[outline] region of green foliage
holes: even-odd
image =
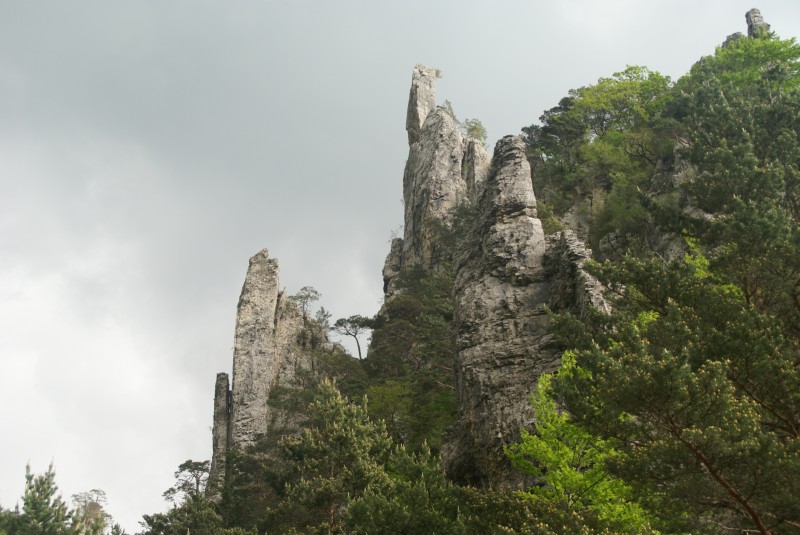
[[[543,230],[546,235],[553,234],[564,230],[564,225],[558,220],[550,206],[537,199],[537,214],[542,223]]]
[[[697,178],[686,186],[687,195],[699,209],[714,216],[706,217],[684,217],[680,224],[708,250],[712,269],[740,288],[747,302],[779,318],[794,337],[800,336],[800,222],[800,93],[797,71],[800,49],[793,41],[785,41],[770,36],[756,40],[742,40],[717,50],[716,56],[700,63],[679,85],[683,90],[674,110],[686,125],[684,134],[690,143],[686,156],[697,167]]]
[[[361,498],[351,501],[348,507],[347,532],[368,534],[375,533],[436,534],[463,533],[459,525],[459,512],[456,489],[445,478],[439,467],[439,460],[424,446],[419,453],[413,454],[400,445],[393,452],[384,468],[388,476],[382,485],[371,485]]]
[[[625,288],[624,297],[615,302],[615,314],[591,334],[593,340],[576,353],[575,365],[564,369],[553,381],[556,399],[570,410],[576,421],[620,442],[620,457],[613,469],[651,503],[651,510],[658,511],[670,529],[698,530],[712,522],[734,529],[753,528],[782,532],[799,519],[800,482],[794,476],[800,469],[800,395],[797,345],[788,342],[780,327],[780,322],[744,302],[741,294],[697,269],[698,261],[665,266],[660,260],[628,258],[621,265],[605,264],[596,273],[613,288]]]
[[[188,533],[196,535],[255,535],[256,531],[237,528],[227,528],[218,509],[218,505],[205,494],[205,486],[208,476],[209,462],[187,460],[180,465],[175,473],[176,484],[164,493],[165,498],[172,503],[172,507],[168,512],[145,515],[140,523],[143,529],[139,535],[184,535]]]
[[[166,513],[158,513],[151,515],[145,515],[140,523],[143,529],[139,535],[185,535],[189,532],[193,535],[256,535],[256,530],[245,530],[241,528],[226,528],[220,515],[216,509],[216,504],[202,495],[188,497],[185,501],[171,509]]]
[[[288,299],[299,307],[302,315],[304,319],[308,319],[311,305],[320,299],[321,295],[317,290],[310,286],[304,286],[298,293],[288,297]]]
[[[468,119],[463,120],[462,126],[468,136],[476,139],[485,144],[488,136],[486,129],[479,119]]]
[[[426,271],[418,267],[399,274],[396,295],[386,302],[381,315],[376,318],[369,355],[364,361],[372,380],[368,393],[371,399],[370,416],[385,421],[392,436],[415,452],[426,442],[436,452],[441,445],[444,429],[453,423],[455,419],[452,324],[452,303],[450,295],[452,286],[452,269],[449,264],[442,264],[438,269]]]
[[[358,359],[362,360],[362,352],[359,337],[371,329],[373,322],[371,318],[367,318],[359,315],[353,315],[347,318],[340,318],[334,323],[333,328],[337,333],[347,336],[351,336],[356,342],[358,354]]]
[[[164,498],[170,502],[175,503],[177,497],[182,501],[189,497],[201,495],[205,490],[205,487],[208,480],[210,461],[194,461],[190,459],[180,464],[174,475],[176,480],[176,484],[163,493]]]
[[[55,482],[55,472],[52,462],[44,474],[35,475],[31,472],[30,465],[26,466],[25,487],[22,499],[23,505],[21,514],[15,519],[13,528],[9,529],[10,533],[45,535],[65,535],[77,533],[72,524],[72,513],[58,492],[58,488]]]
[[[80,535],[104,535],[106,527],[111,526],[111,517],[105,510],[107,499],[104,491],[97,488],[71,496],[74,507],[73,518],[73,526]]]
[[[614,440],[605,440],[596,436],[572,422],[566,413],[559,412],[552,397],[551,384],[552,376],[545,374],[540,377],[532,400],[536,419],[536,434],[521,430],[521,441],[510,446],[506,452],[514,467],[524,473],[534,477],[536,485],[523,492],[524,496],[536,502],[544,502],[566,511],[573,511],[582,516],[588,513],[596,515],[599,520],[613,530],[640,533],[649,527],[648,516],[642,508],[632,500],[631,488],[608,472],[607,463],[618,455]],[[566,354],[560,373],[569,374],[574,363]]]
[[[596,247],[603,236],[615,232],[644,240],[650,225],[642,204],[641,191],[647,191],[656,168],[672,158],[673,141],[669,122],[663,119],[662,112],[672,91],[669,78],[640,66],[630,66],[608,78],[601,78],[596,84],[573,90],[555,106],[539,117],[542,124],[523,128],[524,139],[528,145],[534,186],[538,199],[552,211],[553,219],[579,207],[583,208],[592,246]]]
[[[307,428],[300,437],[286,439],[283,444],[283,455],[296,463],[301,475],[300,479],[287,485],[286,494],[287,498],[283,505],[284,510],[291,511],[300,508],[304,514],[298,527],[305,533],[339,531],[343,520],[343,513],[349,501],[361,497],[369,486],[385,484],[386,475],[380,467],[388,457],[391,445],[391,441],[384,425],[372,423],[364,407],[350,402],[340,394],[333,383],[325,381],[320,384],[316,398],[309,408],[310,419]]]

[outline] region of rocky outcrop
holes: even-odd
[[[230,429],[231,393],[228,373],[218,373],[216,378],[215,389],[212,434],[212,460],[209,473],[208,488],[213,489],[216,494],[224,482],[225,472],[225,455],[229,447]]]
[[[209,488],[218,488],[224,477],[224,455],[232,448],[245,448],[259,438],[271,432],[289,433],[299,428],[299,416],[269,401],[271,393],[278,385],[292,387],[302,370],[313,373],[314,363],[310,350],[313,336],[317,337],[314,347],[335,351],[340,349],[329,343],[324,333],[313,334],[297,307],[280,289],[278,260],[270,257],[268,251],[264,249],[251,258],[238,305],[234,345],[232,386],[228,390],[228,376],[224,373],[218,374],[215,387],[212,463]]]
[[[745,14],[748,30],[748,37],[758,37],[770,32],[770,25],[765,22],[759,10],[754,8],[750,10]]]
[[[414,68],[407,112],[406,127],[409,145],[412,145],[419,140],[421,129],[428,114],[436,108],[435,99],[435,81],[437,77],[437,70],[421,65],[417,64]]]
[[[562,350],[555,341],[547,309],[572,312],[582,318],[592,309],[609,312],[599,282],[582,268],[591,253],[571,230],[546,239],[536,212],[536,203],[523,141],[517,137],[508,136],[499,141],[495,149],[491,170],[478,205],[475,224],[456,256],[454,290],[454,318],[456,334],[456,389],[459,419],[450,431],[442,453],[444,468],[450,478],[459,483],[500,488],[518,488],[524,484],[524,477],[512,469],[503,452],[504,447],[519,440],[519,429],[534,427],[535,419],[530,400],[537,378],[558,368]]]
[[[771,28],[771,26],[765,22],[759,10],[754,8],[745,13],[745,17],[747,25],[747,37],[752,38],[756,38],[769,33]],[[729,35],[724,42],[722,46],[726,46],[746,37],[740,32],[736,32],[736,33]]]
[[[499,141],[495,149],[491,171],[479,202],[476,223],[456,257],[454,292],[454,317],[456,332],[456,392],[460,417],[443,450],[443,463],[448,476],[457,482],[501,487],[520,485],[521,477],[513,473],[503,454],[503,446],[518,440],[520,427],[531,427],[534,418],[529,398],[538,375],[555,370],[559,361],[559,352],[553,343],[545,305],[548,289],[544,268],[545,238],[537,212],[523,140],[510,136]]]
[[[392,239],[390,251],[385,260],[382,273],[384,282],[383,289],[385,297],[389,298],[393,294],[394,290],[390,282],[399,274],[402,266],[403,240],[401,237]]]
[[[394,241],[384,268],[384,292],[387,297],[395,291],[391,280],[402,269],[420,265],[427,268],[442,260],[440,248],[436,238],[442,227],[450,225],[453,209],[460,204],[477,198],[489,167],[489,157],[481,141],[465,136],[456,120],[444,108],[436,108],[434,103],[436,71],[418,64],[413,71],[406,126],[409,138],[409,155],[404,172],[403,184],[404,214],[404,236],[402,241]]]
[[[269,391],[273,384],[278,381],[285,370],[287,363],[309,367],[304,355],[297,346],[297,339],[303,328],[303,319],[294,305],[287,302],[279,288],[279,268],[277,260],[269,257],[268,251],[264,249],[251,258],[238,306],[234,345],[232,388],[231,444],[245,447],[266,431],[271,418],[271,408],[266,402]]]
[[[598,280],[583,269],[584,264],[593,254],[571,229],[547,237],[547,252],[544,259],[546,277],[548,282],[547,306],[554,312],[569,312],[582,320],[593,310],[600,311],[609,314],[612,310],[603,295],[603,288]]]
[[[411,145],[404,175],[404,195],[405,219],[402,261],[403,268],[418,265],[428,267],[434,264],[437,254],[435,236],[441,224],[448,224],[453,210],[457,205],[467,199],[467,185],[462,175],[462,166],[464,154],[464,139],[453,119],[446,111],[440,108],[431,113],[425,121],[418,142]]]

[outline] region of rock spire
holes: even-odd
[[[267,403],[270,391],[275,385],[291,383],[299,369],[312,369],[312,360],[303,344],[304,321],[296,306],[287,299],[280,287],[278,261],[265,249],[251,257],[238,305],[234,344],[232,387],[228,390],[228,376],[224,373],[217,374],[215,389],[212,462],[209,487],[217,488],[224,478],[224,456],[231,447],[244,448],[276,426],[284,427],[294,417]]]
[[[770,32],[770,25],[765,22],[759,9],[753,8],[745,14],[748,30],[748,37],[757,37],[760,35],[765,34]]]
[[[536,210],[530,169],[520,137],[508,136],[498,142],[494,152],[491,170],[477,208],[475,224],[456,256],[454,291],[454,316],[456,336],[456,392],[460,416],[443,451],[443,462],[449,477],[461,483],[498,486],[515,486],[520,478],[512,473],[503,453],[503,446],[518,440],[520,427],[531,427],[534,418],[529,398],[539,374],[552,371],[558,366],[559,354],[553,344],[545,308],[547,285],[544,275],[545,238]]]
[[[404,222],[404,238],[394,242],[384,268],[384,287],[386,295],[390,296],[394,290],[391,280],[401,269],[416,266],[431,267],[441,260],[434,236],[441,225],[450,225],[453,209],[461,203],[475,197],[488,169],[489,157],[481,141],[464,135],[457,121],[445,109],[434,106],[436,70],[418,64],[414,69],[409,97],[406,127],[409,141],[409,154],[403,176]]]

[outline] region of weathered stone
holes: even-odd
[[[765,22],[759,10],[754,8],[748,11],[745,15],[748,28],[748,36],[753,38],[770,32],[770,25]]]
[[[454,292],[454,318],[456,329],[456,389],[459,417],[443,450],[443,463],[448,476],[458,482],[497,487],[520,486],[522,477],[513,472],[503,453],[503,447],[519,439],[519,428],[531,426],[534,417],[529,399],[537,376],[556,369],[560,356],[553,343],[544,306],[548,290],[544,275],[545,240],[540,221],[536,217],[535,199],[523,142],[520,138],[509,136],[499,141],[495,149],[491,170],[480,201],[475,225],[456,257]]]
[[[212,461],[209,474],[208,487],[216,496],[224,481],[225,473],[224,458],[229,446],[231,397],[228,373],[218,373],[216,378],[215,387],[213,422],[212,433]]]
[[[464,155],[462,163],[462,177],[466,184],[469,202],[473,204],[477,203],[482,192],[483,186],[491,164],[491,158],[486,149],[482,141],[470,137],[464,138]]]
[[[570,229],[547,237],[547,253],[545,257],[545,267],[549,290],[547,302],[549,308],[555,312],[569,312],[579,318],[586,318],[591,310],[598,310],[607,314],[611,312],[610,306],[603,296],[603,287],[598,280],[583,269],[584,264],[593,254]]]
[[[442,454],[444,468],[450,478],[459,483],[500,488],[518,488],[524,485],[524,476],[512,469],[504,454],[504,447],[519,440],[520,428],[533,428],[536,419],[529,399],[539,376],[556,370],[560,363],[562,348],[555,341],[546,309],[569,311],[583,318],[590,309],[608,310],[599,282],[582,268],[591,253],[570,230],[546,240],[536,212],[536,203],[523,141],[519,137],[508,136],[497,142],[490,171],[478,206],[475,224],[456,255],[454,291],[454,318],[456,333],[456,391],[459,414],[458,422],[450,429]]]
[[[394,238],[391,243],[390,251],[385,260],[382,273],[383,277],[383,291],[386,298],[391,297],[394,293],[394,286],[393,281],[400,272],[402,266],[403,238]]]
[[[407,125],[410,147],[403,178],[404,218],[404,236],[402,240],[394,240],[384,268],[384,293],[387,298],[394,294],[393,278],[403,269],[418,266],[429,268],[443,260],[437,238],[443,227],[451,225],[453,209],[461,203],[476,202],[490,165],[490,158],[482,142],[463,134],[460,126],[446,109],[434,107],[436,71],[418,64],[414,70],[409,100]]]
[[[410,92],[407,114],[406,127],[409,145],[416,143],[419,139],[421,129],[429,113],[435,109],[435,82],[437,75],[437,70],[421,65],[416,65],[412,75],[412,84]]]
[[[740,32],[735,32],[734,34],[728,35],[724,42],[722,46],[728,46],[733,43],[737,42],[739,40],[744,38],[745,36]]]
[[[265,401],[271,384],[277,372],[275,333],[278,315],[279,292],[279,268],[277,260],[269,258],[269,253],[265,248],[250,259],[249,267],[239,301],[235,331],[233,366],[233,379],[232,443],[246,445],[266,430],[268,408]]]
[[[234,345],[232,386],[228,394],[226,374],[218,374],[215,397],[211,478],[217,483],[224,479],[224,455],[231,448],[244,448],[271,431],[281,429],[280,433],[296,431],[299,424],[299,416],[268,403],[270,392],[277,385],[292,386],[300,370],[313,370],[313,360],[308,347],[310,331],[295,304],[289,301],[279,287],[279,268],[277,260],[270,257],[266,248],[251,258],[238,306]],[[324,333],[317,337],[316,344],[319,349],[337,351],[339,347],[329,343]]]
[[[429,115],[422,128],[419,141],[411,146],[404,174],[404,195],[405,219],[402,262],[403,268],[418,265],[429,267],[435,262],[437,244],[435,235],[442,224],[449,224],[453,209],[467,198],[467,185],[462,176],[462,165],[464,154],[463,137],[453,119],[447,112],[440,108]]]

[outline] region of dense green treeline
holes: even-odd
[[[680,157],[691,164],[692,176],[679,186],[680,201],[670,205],[642,196],[641,204],[663,229],[685,237],[686,254],[672,260],[629,250],[620,260],[593,266],[594,273],[616,294],[613,314],[586,324],[562,317],[558,327],[576,350],[553,382],[554,398],[577,424],[617,446],[618,455],[609,469],[633,487],[659,519],[658,527],[667,532],[716,532],[749,530],[762,533],[795,533],[800,531],[800,301],[800,205],[798,201],[800,94],[797,90],[800,46],[764,35],[757,39],[741,39],[719,49],[714,57],[704,58],[673,89],[662,113],[675,124]]]

